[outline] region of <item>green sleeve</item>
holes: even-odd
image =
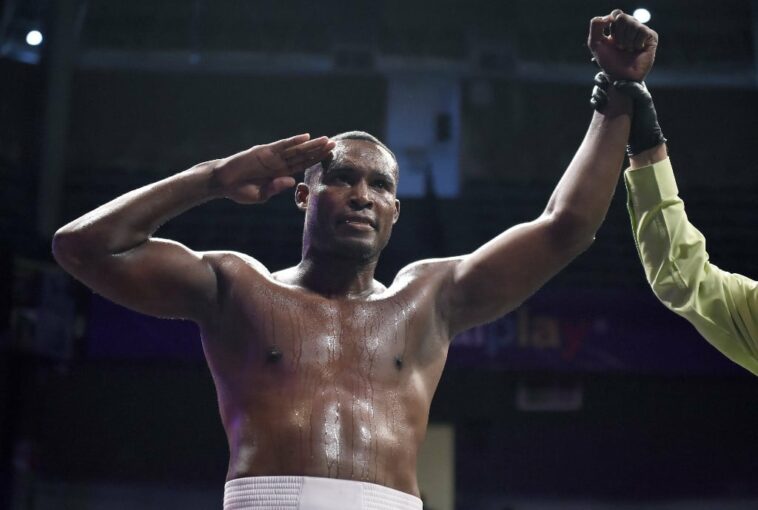
[[[663,304],[692,323],[704,338],[729,358],[758,376],[758,283],[741,275],[724,271],[709,262],[704,236],[688,221],[683,202],[679,197],[670,161],[666,159],[653,165],[626,171],[624,175],[628,194],[628,208],[638,252],[648,281],[654,293]]]

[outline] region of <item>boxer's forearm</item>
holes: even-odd
[[[589,128],[582,143],[557,186],[547,206],[545,214],[559,218],[566,218],[565,224],[568,228],[565,234],[568,238],[574,238],[580,243],[590,243],[603,220],[609,207],[620,173],[624,159],[624,151],[629,133],[630,124],[631,100],[614,90],[608,92],[608,103],[602,112],[595,112]]]
[[[79,257],[93,257],[122,253],[142,244],[165,222],[191,208],[214,198],[221,197],[213,178],[213,162],[206,162],[157,182],[132,191],[121,196],[74,220],[60,229],[55,235],[53,247],[56,259],[65,259],[70,252],[76,252]]]

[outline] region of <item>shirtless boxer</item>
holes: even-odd
[[[631,100],[610,86],[603,112],[595,112],[585,137],[540,217],[509,229],[473,252],[459,257],[419,261],[401,270],[388,288],[374,279],[375,267],[401,211],[396,195],[399,171],[394,155],[378,140],[362,132],[310,139],[307,134],[252,148],[226,158],[207,162],[123,195],[59,229],[53,241],[54,256],[65,269],[96,292],[131,309],[154,316],[191,319],[200,326],[204,351],[216,385],[220,411],[230,450],[224,508],[377,509],[421,509],[416,474],[417,453],[425,435],[431,401],[443,369],[451,339],[460,331],[500,317],[515,308],[590,245],[604,217],[620,174],[630,127]],[[296,184],[293,176],[307,169],[304,181],[295,187],[295,202],[305,215],[301,263],[273,273],[249,255],[224,251],[196,252],[176,242],[152,237],[161,224],[190,208],[213,199],[227,198],[242,204],[258,204]],[[591,20],[588,44],[599,65],[614,79],[642,80],[652,66],[658,35],[626,15],[617,12]],[[603,33],[612,21],[616,29],[611,36]]]

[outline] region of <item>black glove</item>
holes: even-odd
[[[597,111],[601,113],[607,103],[607,90],[610,84],[610,81],[607,75],[601,71],[596,74],[594,78],[595,87],[594,86],[590,100],[591,106]]]
[[[657,119],[657,115],[651,95],[643,82],[620,80],[613,83],[614,88],[631,98],[633,102],[633,115],[627,149],[627,155],[633,156],[668,141],[663,135]]]
[[[631,98],[633,102],[633,113],[629,138],[626,151],[629,156],[633,156],[667,141],[663,135],[657,119],[657,114],[653,104],[652,97],[643,82],[620,80],[612,83],[615,89]],[[607,103],[607,91],[611,83],[609,78],[604,72],[598,72],[594,80],[595,84],[590,101],[594,109],[601,112]]]

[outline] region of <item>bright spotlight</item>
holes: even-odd
[[[642,23],[647,23],[651,18],[651,12],[644,8],[639,8],[633,11],[633,17]]]
[[[43,36],[41,32],[37,30],[32,30],[27,33],[26,38],[26,42],[31,46],[37,46],[41,44],[43,40]]]

